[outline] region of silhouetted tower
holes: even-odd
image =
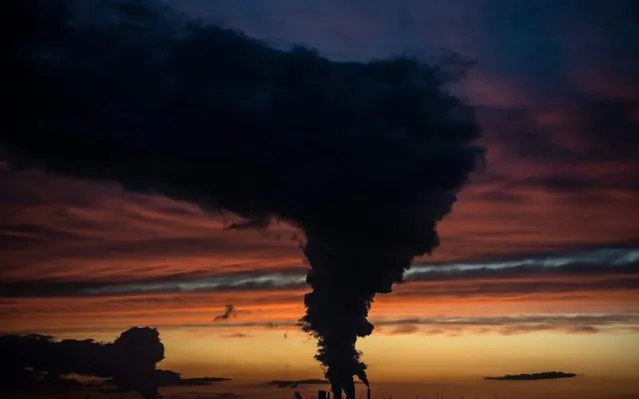
[[[342,399],[342,391],[341,387],[333,385],[332,384],[332,389],[333,399]]]
[[[345,385],[343,388],[345,395],[346,399],[356,399],[355,392],[355,386],[354,382],[352,378],[345,380]]]

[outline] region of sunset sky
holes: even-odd
[[[452,211],[439,225],[441,244],[432,255],[416,259],[403,284],[391,294],[376,297],[371,313],[376,332],[359,342],[372,381],[393,383],[558,370],[583,374],[594,378],[635,379],[639,376],[639,102],[639,18],[635,1],[564,0],[560,1],[457,0],[249,1],[183,0],[172,2],[182,11],[280,46],[298,43],[313,47],[328,58],[360,60],[445,47],[478,61],[466,80],[454,89],[476,106],[487,152],[486,170],[474,174]],[[7,162],[0,163],[0,333],[45,333],[60,337],[94,338],[107,341],[131,326],[157,326],[168,353],[161,366],[191,376],[218,376],[250,381],[322,377],[320,367],[313,357],[315,346],[294,324],[303,314],[306,264],[299,247],[299,232],[283,224],[265,231],[223,230],[236,219],[231,215],[212,215],[191,204],[157,196],[126,192],[116,183],[85,181],[34,171],[13,171]],[[237,316],[213,322],[228,303],[236,306]]]

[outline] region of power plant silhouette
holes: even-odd
[[[346,394],[345,398],[342,398],[342,394],[341,390],[337,389],[333,389],[332,394],[333,392],[333,399],[355,399],[355,393],[354,384],[343,390]],[[331,399],[331,392],[323,390],[318,390],[318,393],[316,399]],[[366,399],[371,399],[371,389],[367,385],[367,394]]]

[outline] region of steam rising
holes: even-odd
[[[2,123],[2,139],[14,168],[36,167],[81,178],[117,180],[127,189],[160,194],[195,203],[212,212],[233,212],[246,220],[233,228],[264,226],[274,220],[289,222],[305,232],[304,253],[310,264],[307,280],[313,290],[305,296],[306,314],[299,323],[319,340],[317,358],[322,364],[336,394],[343,390],[352,398],[354,375],[367,384],[366,369],[355,346],[357,338],[371,334],[374,326],[366,319],[375,294],[390,292],[416,256],[431,252],[438,244],[436,223],[451,210],[456,194],[484,154],[471,142],[481,134],[471,109],[446,91],[446,83],[461,76],[463,65],[451,59],[426,62],[408,56],[364,62],[333,62],[304,47],[282,52],[239,33],[188,21],[150,1],[65,1],[27,0],[13,4],[18,26],[39,28],[17,32],[10,46],[13,87],[3,93],[14,107]]]

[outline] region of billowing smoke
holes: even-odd
[[[344,390],[352,398],[354,375],[367,383],[366,368],[355,346],[357,338],[369,335],[374,328],[366,318],[376,293],[389,293],[416,256],[431,252],[438,243],[436,223],[451,210],[456,194],[481,159],[483,151],[471,143],[481,134],[471,109],[448,92],[448,82],[459,77],[462,65],[453,59],[424,61],[406,56],[362,62],[333,62],[304,47],[279,51],[236,32],[193,22],[163,10],[153,1],[101,1],[22,0],[13,2],[16,26],[38,27],[13,34],[9,49],[13,71],[3,95],[12,108],[2,120],[2,140],[13,168],[36,167],[81,178],[118,180],[126,189],[160,194],[195,203],[212,212],[231,212],[246,219],[234,228],[268,225],[274,219],[297,225],[305,234],[304,252],[311,266],[307,279],[313,290],[305,296],[306,314],[301,320],[302,328],[319,339],[318,356],[336,393]]]
[[[62,375],[73,374],[92,376],[110,379],[122,390],[135,390],[148,399],[154,399],[159,397],[156,380],[156,364],[164,358],[164,347],[159,338],[159,333],[155,329],[134,327],[124,332],[112,343],[103,344],[92,340],[84,340],[66,339],[59,342],[48,336],[36,335],[18,336],[14,335],[0,336],[0,356],[3,360],[0,369],[0,386],[8,385],[30,386],[43,381],[56,382]]]

